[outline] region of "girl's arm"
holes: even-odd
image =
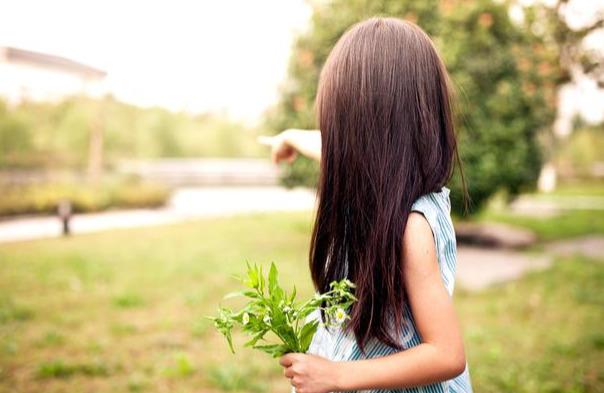
[[[443,284],[438,265],[433,237],[430,226],[420,213],[410,213],[403,241],[403,253],[405,280],[407,296],[422,343],[409,349],[390,355],[378,358],[364,360],[343,362],[333,362],[312,355],[294,354],[285,355],[281,360],[281,364],[286,367],[285,374],[297,388],[297,392],[317,393],[369,389],[386,389],[403,388],[429,384],[450,379],[462,373],[466,365],[464,350],[461,333],[451,299]]]
[[[428,384],[453,378],[462,373],[466,365],[464,350],[460,329],[451,299],[443,284],[437,261],[433,237],[429,224],[420,213],[412,213],[409,218],[403,242],[404,273],[408,299],[418,332],[422,338],[422,343],[415,347],[383,358],[340,363],[338,390],[350,390],[370,388],[386,388],[409,387]]]
[[[258,139],[260,143],[267,145],[271,147],[271,155],[273,162],[278,163],[282,161],[286,161],[290,163],[294,161],[298,152],[316,161],[320,161],[321,153],[321,138],[320,131],[316,130],[310,130],[288,129],[274,136],[262,136]]]

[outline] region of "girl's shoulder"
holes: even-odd
[[[450,196],[449,198],[450,190],[446,187],[442,187],[440,191],[426,194],[419,197],[413,204],[411,210],[423,214],[433,228],[438,225],[439,221],[438,218],[443,215],[449,217],[451,209]]]
[[[433,233],[438,261],[442,276],[443,282],[449,293],[452,294],[455,281],[456,259],[456,237],[450,213],[451,207],[448,188],[444,187],[438,192],[433,192],[422,196],[417,199],[412,206],[412,210],[421,213],[426,219],[430,226]]]

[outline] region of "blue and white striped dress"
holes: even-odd
[[[456,242],[454,230],[450,216],[450,209],[449,188],[443,187],[441,191],[424,195],[417,199],[412,206],[412,210],[422,213],[427,220],[433,232],[440,271],[443,283],[451,296],[454,288],[456,262]],[[353,334],[342,330],[331,328],[330,330],[320,327],[314,337],[308,352],[336,361],[345,361],[379,357],[392,354],[395,350],[374,339],[369,340],[366,345],[365,354],[362,354],[357,345]],[[395,392],[456,393],[460,392],[467,393],[472,391],[468,369],[466,365],[466,370],[456,378],[443,382],[414,388],[391,390],[368,390],[363,392],[380,393]],[[404,324],[400,339],[404,348],[410,348],[421,344],[421,339],[415,325],[413,316],[409,308],[405,306],[404,313]],[[318,313],[312,317],[318,317]]]

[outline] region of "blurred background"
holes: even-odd
[[[278,392],[289,388],[275,360],[243,348],[234,357],[203,315],[213,314],[223,295],[239,286],[231,276],[243,272],[246,260],[259,263],[277,262],[287,287],[295,282],[303,297],[313,293],[307,266],[318,165],[300,157],[290,166],[272,166],[267,148],[257,144],[256,137],[290,128],[315,128],[313,105],[319,71],[332,46],[350,25],[373,15],[395,16],[417,23],[432,36],[449,70],[455,89],[461,154],[472,203],[464,213],[457,174],[450,184],[460,254],[455,299],[464,329],[471,375],[476,392],[604,392],[604,83],[604,2],[596,0],[371,0],[146,1],[25,1],[0,3],[0,392]]]

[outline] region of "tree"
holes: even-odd
[[[313,106],[320,69],[335,42],[352,24],[372,16],[395,16],[417,23],[432,37],[440,51],[450,73],[456,93],[458,105],[456,111],[460,142],[460,150],[472,203],[471,210],[476,211],[496,191],[504,189],[512,196],[535,185],[541,165],[541,157],[537,138],[540,132],[551,125],[555,101],[553,75],[538,70],[547,66],[546,48],[531,34],[511,22],[506,5],[486,0],[471,1],[457,0],[435,1],[387,0],[379,1],[357,0],[335,0],[328,2],[315,2],[310,30],[297,40],[290,63],[289,76],[283,89],[280,102],[268,118],[268,125],[277,131],[287,128],[315,128]],[[316,180],[317,166],[301,160],[286,171],[284,180],[286,184],[298,183],[313,184]],[[462,212],[461,183],[457,172],[449,186],[453,189],[452,200],[456,212]]]
[[[17,116],[9,111],[6,104],[0,100],[0,167],[9,164],[11,164],[16,167],[20,166],[22,160],[18,160],[23,155],[31,150],[32,139],[26,124]]]
[[[604,52],[585,44],[590,40],[597,41],[604,32],[604,4],[596,2],[587,3],[574,0],[536,1],[528,3],[516,0],[511,2],[511,9],[518,23],[523,24],[524,28],[533,32],[535,39],[539,41],[548,55],[550,73],[556,77],[554,81],[559,100],[563,101],[568,88],[572,90],[574,85],[582,81],[589,80],[600,89],[604,89]],[[567,139],[574,130],[576,124],[580,123],[581,111],[576,107],[572,109],[559,104],[552,130],[543,137],[546,166],[552,176],[548,187],[555,187],[556,173],[559,168],[558,157],[563,156],[568,144],[572,142]],[[581,119],[593,124],[599,120],[593,119]]]

